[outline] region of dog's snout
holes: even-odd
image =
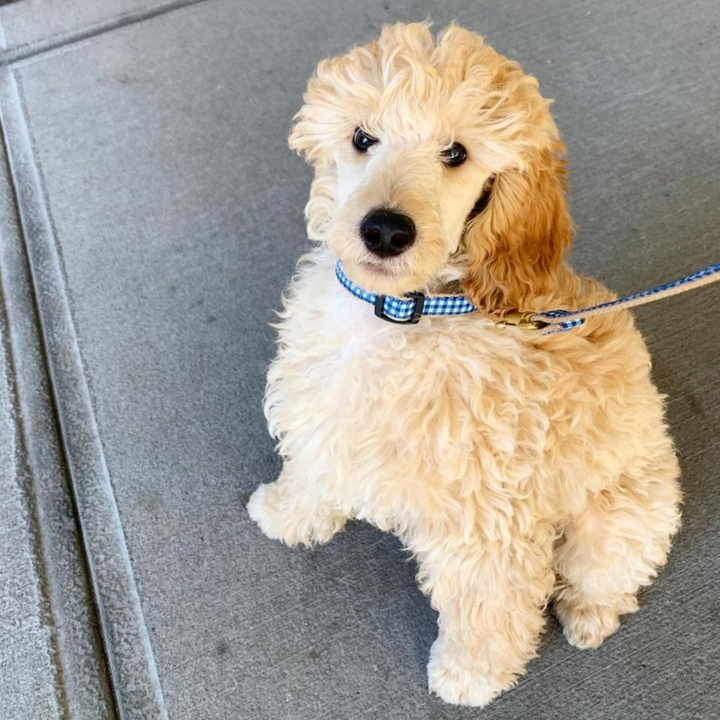
[[[416,232],[414,224],[410,217],[401,213],[385,209],[372,210],[365,216],[360,227],[360,234],[365,245],[371,252],[380,257],[389,257],[399,255],[412,245],[416,237]]]

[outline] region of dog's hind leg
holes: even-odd
[[[320,492],[317,486],[295,476],[286,465],[278,479],[272,483],[260,485],[253,493],[247,505],[248,512],[252,520],[257,523],[265,535],[272,539],[278,539],[291,546],[299,544],[308,545],[328,543],[336,533],[343,529],[347,517],[338,511],[334,503]]]
[[[678,468],[673,452],[669,450],[659,462],[652,463],[638,471],[624,475],[620,480],[591,498],[584,512],[570,520],[564,528],[564,537],[555,553],[554,564],[559,579],[554,611],[564,627],[564,634],[572,645],[584,649],[597,647],[618,628],[620,616],[638,610],[636,594],[640,587],[649,585],[660,567],[665,564],[671,538],[679,526],[680,489],[677,482]]]

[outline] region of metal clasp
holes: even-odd
[[[425,295],[417,292],[406,293],[405,298],[414,300],[414,304],[412,314],[407,319],[397,320],[386,313],[384,307],[386,296],[381,294],[377,296],[374,304],[375,308],[375,315],[379,318],[391,323],[407,325],[417,324],[422,317],[422,313],[425,303]]]
[[[507,314],[500,320],[495,323],[496,328],[503,330],[509,326],[513,327],[517,327],[524,330],[538,330],[547,327],[548,323],[541,320],[533,320],[534,312],[512,312]]]

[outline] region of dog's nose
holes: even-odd
[[[384,257],[398,256],[415,242],[416,233],[414,224],[410,217],[400,213],[384,209],[370,211],[363,220],[360,227],[360,234],[366,247],[377,256]]]

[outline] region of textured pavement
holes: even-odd
[[[663,575],[641,598],[642,609],[597,651],[581,652],[567,645],[554,621],[520,685],[484,710],[450,708],[426,694],[425,662],[436,631],[434,613],[415,587],[414,569],[396,540],[359,523],[321,549],[293,551],[260,535],[243,508],[256,484],[272,480],[280,468],[261,413],[264,373],[273,352],[272,314],[306,241],[302,216],[311,171],[287,149],[286,135],[307,79],[319,59],[375,36],[384,22],[433,18],[438,28],[456,18],[538,77],[569,147],[573,212],[578,228],[573,264],[622,293],[648,287],[720,259],[720,6],[716,0],[481,1],[297,1],[20,0],[0,8],[3,49],[0,58],[0,428],[0,719],[5,720],[372,720],[713,720],[720,706],[720,339],[718,286],[636,313],[653,352],[655,380],[669,398],[668,415],[683,467],[684,525]]]

